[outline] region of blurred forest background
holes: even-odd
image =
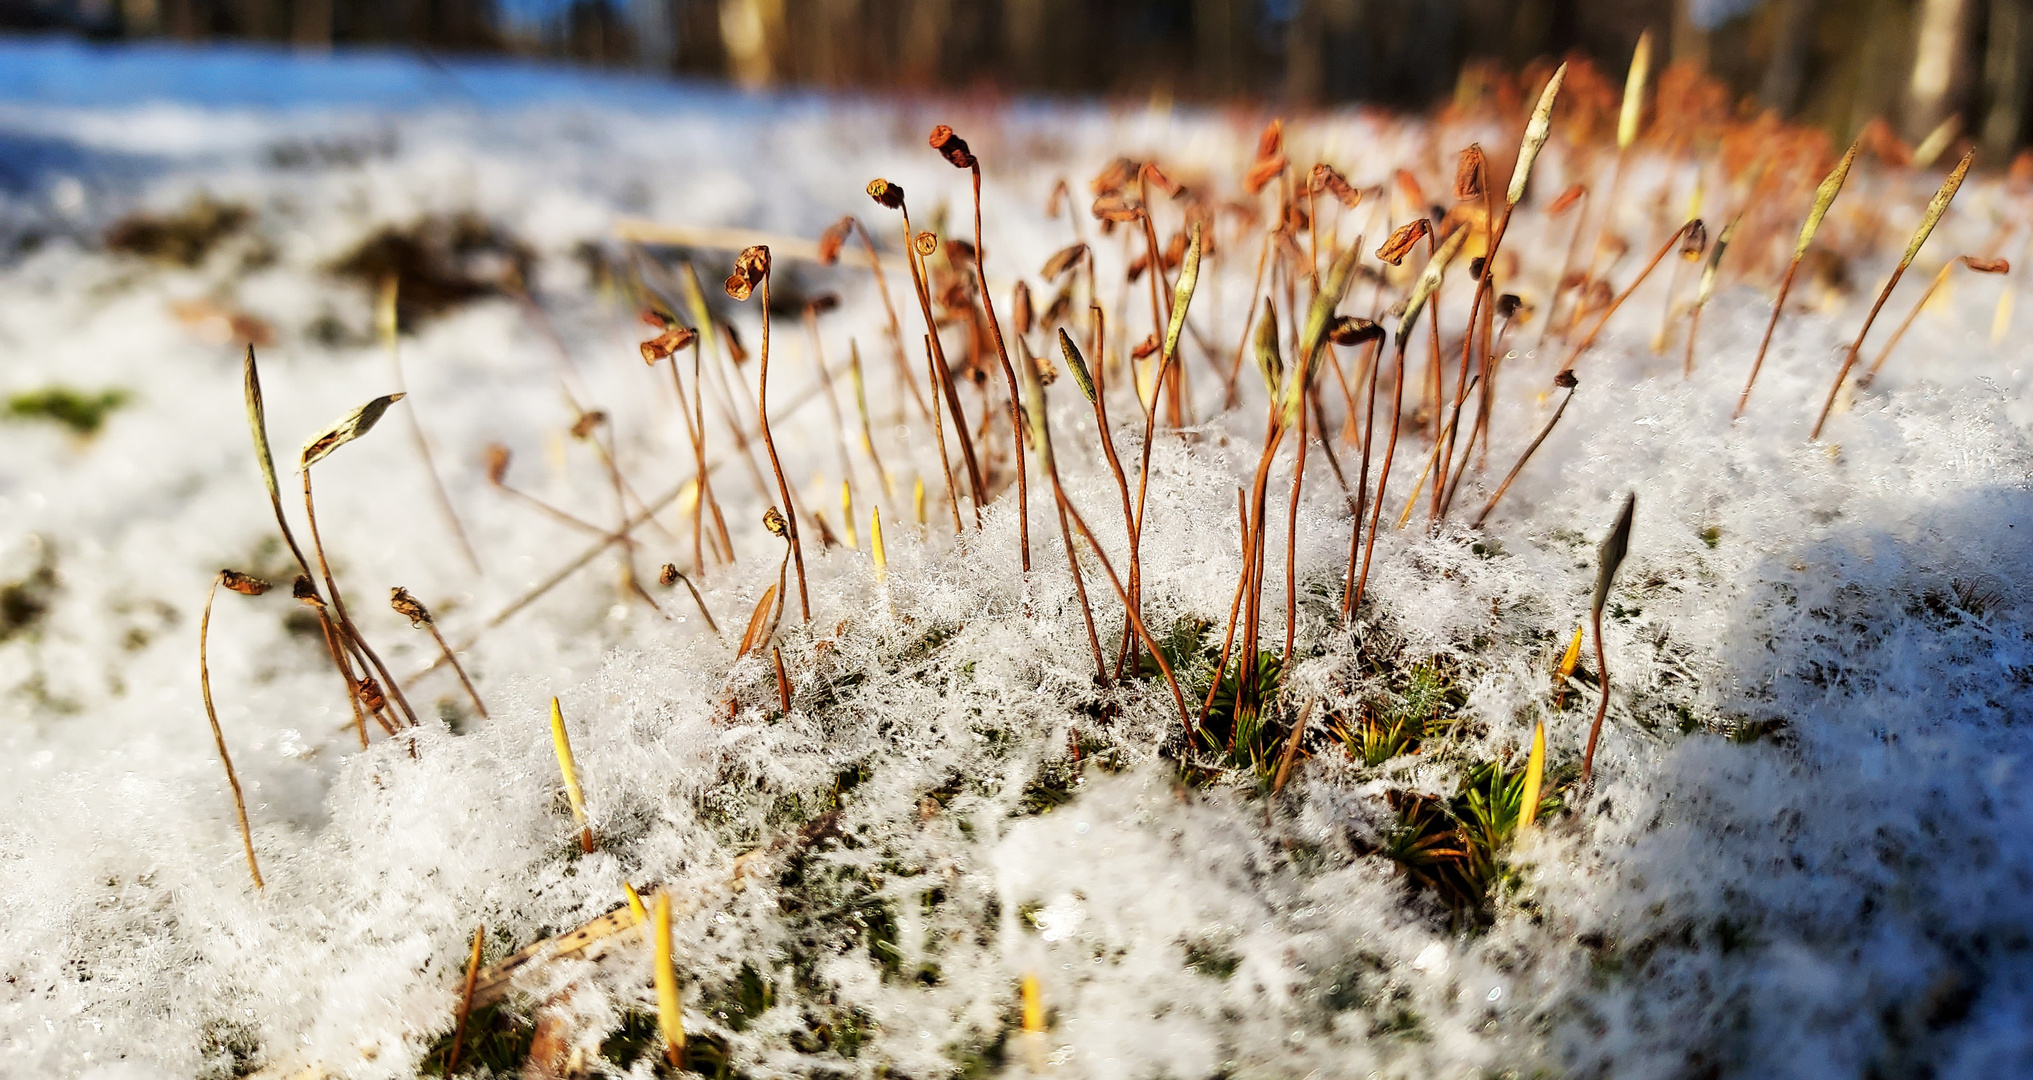
[[[0,31],[67,32],[108,39],[243,40],[284,43],[303,49],[377,45],[443,53],[502,53],[731,81],[740,85],[1169,98],[1187,101],[1259,101],[1296,107],[1354,101],[1417,109],[1443,103],[1494,71],[1512,71],[1534,57],[1583,54],[1619,80],[1639,34],[1650,29],[1666,61],[1700,63],[1737,97],[1741,110],[1773,110],[1847,139],[1876,116],[1913,141],[1952,117],[1997,160],[2028,141],[2028,86],[2033,83],[2033,0],[0,0]]]

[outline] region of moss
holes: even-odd
[[[1524,769],[1521,761],[1514,770],[1498,759],[1472,765],[1454,796],[1447,800],[1405,792],[1392,792],[1389,798],[1399,820],[1387,835],[1382,853],[1406,868],[1408,879],[1415,887],[1429,891],[1447,904],[1458,924],[1488,925],[1493,918],[1492,897],[1515,883],[1515,874],[1503,858],[1516,834],[1523,807]],[[1542,819],[1562,807],[1561,781],[1571,779],[1564,770],[1546,776],[1537,814]]]
[[[14,394],[7,399],[5,416],[14,420],[44,420],[61,424],[80,437],[90,437],[100,430],[111,413],[131,401],[131,393],[117,388],[102,390],[95,393],[57,386]]]
[[[536,1028],[527,1018],[517,1015],[505,1002],[472,1011],[467,1021],[458,1061],[461,1075],[479,1073],[483,1069],[496,1075],[512,1075],[518,1073],[529,1054]],[[420,1070],[423,1075],[446,1076],[445,1063],[450,1053],[454,1031],[448,1029],[427,1053]]]
[[[56,572],[54,556],[45,543],[38,564],[24,579],[0,585],[0,643],[18,636],[36,633],[46,618],[60,585]]]
[[[188,268],[197,266],[221,242],[242,230],[252,219],[252,212],[243,206],[223,203],[201,196],[176,213],[162,215],[142,213],[128,215],[111,225],[103,236],[107,249],[137,256],[161,264]]]

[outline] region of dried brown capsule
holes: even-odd
[[[1056,281],[1072,268],[1087,251],[1087,246],[1083,243],[1075,243],[1055,253],[1042,268],[1041,274],[1047,281]]]
[[[922,257],[929,257],[938,250],[938,239],[934,234],[928,231],[917,233],[913,241],[913,246],[918,255]]]
[[[1282,119],[1272,119],[1260,135],[1256,156],[1259,160],[1274,157],[1282,151]]]
[[[1586,186],[1579,183],[1571,185],[1556,198],[1547,208],[1548,216],[1558,216],[1578,202],[1587,191]]]
[[[900,209],[904,203],[904,191],[901,186],[880,178],[870,182],[866,189],[868,195],[882,206],[891,209]]]
[[[977,159],[972,155],[966,142],[956,134],[949,126],[941,124],[932,129],[929,139],[930,146],[954,166],[961,169],[972,169],[978,165]]]
[[[489,444],[485,451],[485,471],[491,485],[500,486],[503,482],[511,461],[511,451],[504,445],[498,442]]]
[[[1515,318],[1524,306],[1522,299],[1516,294],[1506,293],[1500,295],[1497,300],[1495,310],[1498,317],[1507,321]]]
[[[645,363],[651,365],[689,346],[697,336],[695,331],[690,328],[681,326],[672,326],[657,336],[640,344],[640,351]]]
[[[1259,159],[1244,176],[1243,185],[1246,192],[1253,195],[1258,193],[1273,179],[1285,171],[1289,163],[1283,155]]]
[[[300,573],[292,584],[292,597],[309,606],[322,608],[324,604],[317,592],[316,587],[309,576]]]
[[[226,569],[219,572],[219,583],[233,592],[249,596],[259,596],[270,590],[271,585],[263,580],[234,570]]]
[[[1137,344],[1132,351],[1132,359],[1141,360],[1146,358],[1157,352],[1160,344],[1157,336],[1153,334]]]
[[[674,585],[681,577],[674,563],[666,563],[660,568],[658,581],[662,585],[668,587]]]
[[[822,265],[835,265],[854,224],[854,219],[848,215],[828,228],[821,236],[818,243],[818,257]]]
[[[1688,223],[1683,233],[1680,251],[1681,258],[1689,262],[1698,261],[1706,248],[1708,237],[1704,222],[1698,218]]]
[[[393,610],[411,620],[413,627],[419,628],[433,621],[431,614],[425,606],[403,587],[393,587],[391,591],[390,603]]]
[[[1142,207],[1133,201],[1117,195],[1104,195],[1095,201],[1092,208],[1093,216],[1101,220],[1125,223],[1137,221],[1144,212]]]
[[[1479,143],[1473,143],[1459,154],[1454,182],[1454,193],[1457,201],[1467,201],[1483,198],[1485,158]]]
[[[576,439],[585,440],[607,420],[607,414],[602,410],[590,410],[582,413],[572,426],[570,430],[571,435]]]
[[[360,680],[358,684],[358,695],[363,705],[370,711],[377,712],[386,708],[387,702],[379,683],[370,676]]]
[[[763,521],[765,528],[775,536],[782,537],[786,535],[787,524],[781,512],[775,507],[771,506],[764,512]]]
[[[1564,389],[1572,389],[1578,385],[1578,380],[1571,370],[1563,370],[1556,374],[1555,385]]]
[[[1315,165],[1311,171],[1308,184],[1309,190],[1315,194],[1326,192],[1330,193],[1347,208],[1354,208],[1361,201],[1361,192],[1350,185],[1344,176],[1327,164],[1321,163]]]
[[[1140,168],[1140,164],[1128,158],[1118,157],[1090,182],[1090,189],[1093,194],[1098,196],[1118,191],[1136,177]]]
[[[1013,299],[1013,313],[1012,318],[1016,333],[1020,336],[1027,336],[1034,324],[1033,298],[1027,283],[1020,280],[1015,287]]]
[[[767,246],[757,245],[745,249],[737,258],[732,274],[726,279],[725,290],[730,297],[738,301],[745,301],[751,294],[754,287],[762,282],[770,270],[770,254]]]
[[[1961,259],[1969,269],[1976,272],[1988,274],[2004,274],[2010,272],[2010,263],[2004,259],[1987,259],[1970,256],[1965,256]]]
[[[1384,336],[1384,328],[1370,320],[1351,316],[1339,316],[1330,326],[1327,337],[1333,343],[1340,346],[1356,346],[1380,339]]]
[[[743,344],[738,331],[731,323],[719,323],[720,335],[725,342],[732,358],[737,366],[746,363],[750,355]]]
[[[1140,173],[1149,183],[1169,196],[1176,198],[1183,194],[1186,189],[1173,181],[1154,163],[1145,163]]]
[[[1383,245],[1376,251],[1376,258],[1393,266],[1401,264],[1403,259],[1419,241],[1427,237],[1431,231],[1429,219],[1419,218],[1395,230]]]

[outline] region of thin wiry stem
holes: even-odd
[[[932,403],[932,418],[936,443],[939,452],[941,478],[946,491],[948,505],[953,517],[954,533],[958,537],[964,530],[958,504],[958,499],[945,440],[940,398],[935,394]],[[935,383],[939,380],[937,355],[933,345],[934,335],[928,334],[925,338],[925,348],[928,370]]]
[[[433,621],[426,620],[424,624],[433,638],[439,646],[444,659],[453,669],[481,718],[487,719],[489,714],[477,691],[469,677]]]
[[[265,883],[259,870],[252,841],[243,793],[230,757],[214,705],[210,687],[208,661],[208,643],[209,621],[217,586],[222,575],[217,575],[208,589],[206,602],[201,619],[200,642],[200,670],[202,697],[224,770],[233,794],[238,825],[242,836],[245,856],[256,891],[265,890]]]
[[[1237,490],[1241,548],[1243,559],[1243,571],[1239,577],[1228,620],[1227,628],[1207,696],[1193,726],[1196,731],[1204,726],[1220,687],[1221,680],[1231,652],[1243,598],[1250,582],[1251,559],[1254,547],[1250,525],[1247,492],[1239,486]]]
[[[1606,659],[1601,626],[1601,609],[1599,605],[1593,610],[1591,620],[1597,662],[1600,697],[1598,707],[1592,723],[1584,754],[1581,782],[1581,787],[1584,792],[1592,789],[1592,764],[1601,730],[1605,718],[1610,692],[1610,679],[1606,664]]]
[[[929,416],[924,397],[910,370],[899,318],[887,287],[886,276],[868,230],[857,218],[851,218],[854,228],[859,234],[886,313],[900,380],[909,391],[922,416]],[[902,414],[900,409],[897,415],[901,418]]]
[[[1573,399],[1576,388],[1570,386],[1568,394],[1562,401],[1541,431],[1528,446],[1472,524],[1471,528],[1480,529],[1492,511],[1534,453],[1549,435]]]
[[[774,444],[769,421],[767,403],[767,385],[770,355],[770,273],[766,268],[760,278],[762,330],[758,376],[758,415],[761,437],[774,474],[779,493],[784,503],[787,536],[798,581],[802,621],[810,623],[809,598],[798,528],[798,514]]]
[[[936,321],[931,308],[929,289],[921,260],[917,256],[907,208],[903,208],[902,215],[907,253],[934,361],[933,378],[945,400],[960,445],[972,495],[972,510],[976,526],[980,525],[982,508],[987,496],[980,468],[961,404],[947,364]]]
[[[1394,385],[1390,432],[1379,474],[1376,492],[1370,507],[1369,534],[1365,543],[1361,569],[1348,605],[1350,615],[1359,610],[1369,574],[1378,526],[1401,425],[1406,362],[1404,337],[1401,333],[1398,337],[1396,352],[1397,368]]]
[[[985,271],[985,251],[982,238],[981,171],[977,160],[971,168],[974,207],[975,247],[974,261],[981,298],[1010,397],[1009,408],[1016,463],[1018,494],[1020,565],[1025,575],[1031,570],[1028,519],[1028,490],[1025,457],[1021,446],[1024,424],[1017,380],[994,308]]]
[[[324,579],[339,625],[350,648],[358,650],[378,674],[410,726],[416,726],[418,722],[402,691],[378,656],[367,643],[351,620],[330,570],[316,520],[309,468],[301,469],[306,514],[320,571]]]
[[[1377,389],[1382,363],[1383,338],[1379,337],[1372,344],[1369,355],[1366,397],[1362,415],[1362,436],[1361,455],[1346,577],[1341,607],[1344,619],[1352,617],[1357,569],[1358,546],[1362,536],[1365,512],[1369,504],[1369,474],[1374,430]]]

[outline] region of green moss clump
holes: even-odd
[[[62,424],[78,436],[90,437],[99,431],[110,414],[132,400],[129,392],[116,388],[91,393],[64,387],[49,387],[44,389],[13,394],[7,401],[5,415],[13,420],[47,420]]]

